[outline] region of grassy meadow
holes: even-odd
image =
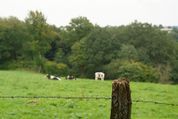
[[[47,99],[28,99],[6,99],[0,98],[0,119],[109,119],[110,117],[111,100],[100,99],[96,100],[92,99],[91,100],[83,99]],[[112,81],[97,81],[86,79],[79,79],[75,81],[62,79],[62,81],[47,80],[45,75],[32,72],[22,71],[0,71],[0,96],[103,96],[110,97],[111,95]],[[132,100],[148,100],[169,103],[174,103],[178,104],[178,85],[159,84],[149,83],[145,83],[131,82]],[[165,105],[161,104],[147,103],[137,102],[133,102],[132,107],[132,119],[178,119],[178,106]]]

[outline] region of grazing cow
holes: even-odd
[[[98,79],[103,80],[104,80],[105,74],[102,72],[95,72],[95,80],[100,80]]]
[[[72,75],[68,75],[66,78],[66,80],[76,80],[76,77]]]
[[[61,78],[60,77],[48,74],[45,76],[50,80],[61,80]]]

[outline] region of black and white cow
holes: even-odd
[[[45,76],[50,80],[61,80],[61,78],[60,77],[48,74]]]
[[[95,80],[100,80],[98,79],[103,80],[104,80],[105,76],[106,75],[102,72],[95,72]]]
[[[76,80],[76,77],[72,75],[68,75],[66,78],[66,80]]]

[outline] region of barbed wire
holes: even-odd
[[[53,98],[60,99],[111,99],[111,97],[99,96],[0,96],[0,99],[4,99],[11,98],[11,99],[18,98],[50,98],[55,99]]]
[[[178,106],[178,103],[169,103],[156,101],[146,100],[132,100],[132,102],[138,102],[145,103],[149,103],[160,104],[165,105]]]
[[[111,97],[103,96],[0,96],[0,99],[23,99],[27,98],[31,99],[35,98],[36,99],[40,99],[44,98],[45,100],[45,98],[52,99],[84,99],[88,100],[93,99],[97,99],[95,100],[100,99],[111,100]],[[165,105],[178,106],[178,103],[170,103],[155,101],[147,100],[143,100],[137,99],[139,100],[132,100],[132,102],[149,103],[160,104]]]

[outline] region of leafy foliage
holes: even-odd
[[[123,63],[120,67],[118,73],[119,76],[122,77],[127,77],[132,80],[135,81],[141,81],[146,82],[144,81],[154,82],[158,82],[159,76],[159,74],[155,71],[157,70],[151,67],[138,62],[129,63],[125,62],[127,63]]]
[[[47,61],[44,66],[44,70],[46,71],[43,71],[49,74],[53,74],[61,76],[63,76],[67,75],[68,69],[67,65],[62,63],[56,63],[51,61]]]
[[[144,81],[154,82],[158,82],[159,78],[159,72],[154,68],[150,66],[148,66],[140,62],[128,61],[119,60],[115,60],[113,61],[109,64],[105,66],[105,70],[109,73],[107,75],[112,78],[115,79],[119,78],[120,77],[126,77],[131,80],[134,81],[139,81],[146,82]]]
[[[59,69],[60,74],[66,74],[71,72],[81,77],[86,77],[93,78],[95,71],[104,71],[108,79],[116,78],[119,76],[130,76],[136,81],[171,82],[177,82],[178,77],[177,73],[178,47],[178,33],[175,27],[171,33],[161,31],[161,27],[146,23],[141,23],[137,21],[125,26],[111,26],[101,27],[97,25],[93,25],[86,17],[79,17],[71,19],[69,25],[58,27],[48,24],[46,19],[42,12],[38,11],[30,11],[24,22],[14,17],[4,18],[0,18],[0,69],[8,69],[20,68],[34,70],[40,72],[44,72],[57,73]],[[155,71],[159,74],[159,80],[156,74],[152,73]],[[124,75],[129,71],[129,75]]]

